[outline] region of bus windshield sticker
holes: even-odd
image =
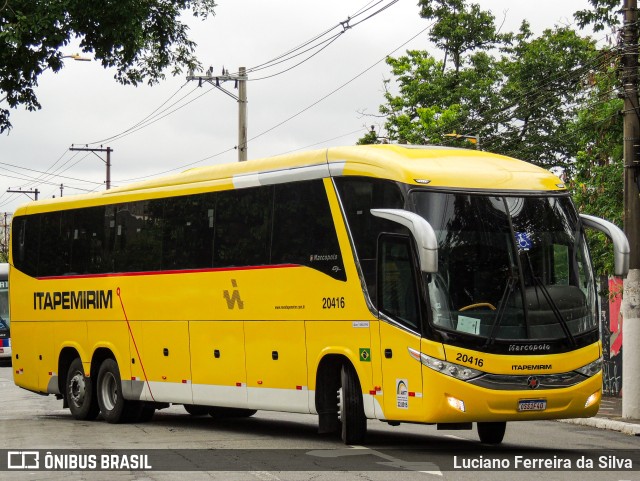
[[[529,251],[532,247],[532,242],[530,237],[528,233],[524,232],[515,232],[516,243],[518,248],[524,251]]]
[[[480,319],[474,318],[469,317],[460,315],[459,317],[458,315],[457,331],[459,331],[477,335],[479,334],[480,324]]]

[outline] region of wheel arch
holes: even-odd
[[[66,399],[65,388],[67,380],[68,373],[70,366],[74,359],[79,358],[81,359],[81,355],[75,347],[67,346],[60,351],[58,358],[58,386],[59,392],[65,396],[65,403]]]
[[[93,379],[97,379],[99,369],[102,364],[105,360],[110,358],[117,362],[116,358],[112,350],[108,348],[104,347],[98,347],[94,352],[91,361],[90,375]]]
[[[323,355],[319,362],[316,370],[315,387],[315,410],[318,415],[335,412],[336,393],[340,387],[340,378],[342,366],[350,366],[356,375],[359,386],[363,396],[363,400],[367,417],[373,418],[373,405],[368,410],[367,394],[363,390],[362,371],[358,369],[356,364],[346,353],[332,352]]]

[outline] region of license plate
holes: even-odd
[[[520,400],[518,403],[518,411],[542,411],[546,410],[546,406],[547,404],[546,400]]]

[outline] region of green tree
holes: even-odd
[[[621,140],[623,136],[623,121],[619,113],[623,107],[623,100],[616,95],[618,81],[617,76],[618,66],[617,57],[612,51],[603,51],[602,54],[607,61],[591,77],[592,88],[569,131],[569,135],[578,142],[578,150],[569,183],[575,202],[581,212],[602,217],[622,226],[623,222],[623,144]],[[613,273],[613,258],[610,242],[605,236],[588,232],[589,242],[596,271],[600,274]]]
[[[95,2],[79,0],[56,1],[6,0],[0,8],[0,99],[9,105],[0,109],[0,133],[10,130],[10,109],[21,105],[31,111],[41,108],[35,90],[40,76],[47,68],[57,73],[63,66],[63,49],[74,39],[79,39],[82,52],[90,53],[106,67],[116,68],[115,79],[122,84],[137,85],[145,81],[154,84],[165,78],[166,69],[171,68],[174,75],[185,69],[193,69],[199,65],[194,55],[195,44],[188,36],[188,28],[179,17],[183,11],[191,11],[195,16],[203,19],[214,13],[215,0],[120,0],[116,2]]]
[[[519,32],[513,37],[512,42],[502,47],[503,56],[500,63],[504,81],[499,87],[499,113],[489,115],[486,122],[497,121],[497,137],[483,143],[497,152],[523,159],[548,168],[556,166],[569,169],[573,161],[577,147],[575,140],[565,134],[573,121],[584,97],[590,72],[599,59],[592,39],[582,37],[571,28],[561,27],[545,30],[540,36],[534,37],[527,23],[523,22]]]
[[[447,134],[456,133],[480,136],[482,148],[533,162],[541,166],[569,168],[577,150],[577,144],[566,133],[585,94],[585,80],[598,57],[593,41],[580,36],[570,28],[558,27],[546,30],[538,38],[533,35],[527,23],[523,23],[518,33],[497,33],[493,15],[464,0],[421,0],[421,15],[434,21],[431,39],[442,51],[439,56],[416,49],[401,57],[388,59],[393,77],[385,82],[385,102],[379,109],[386,118],[385,127],[391,140],[420,144],[455,144]]]
[[[578,11],[574,15],[580,27],[582,28],[588,25],[592,26],[595,32],[601,31],[607,28],[614,27],[620,23],[620,11],[622,4],[622,0],[589,0],[591,8]]]

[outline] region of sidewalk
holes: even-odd
[[[562,422],[618,431],[626,434],[640,436],[640,419],[622,419],[622,399],[619,397],[603,397],[599,411],[595,417],[590,418],[568,419],[560,421]]]

